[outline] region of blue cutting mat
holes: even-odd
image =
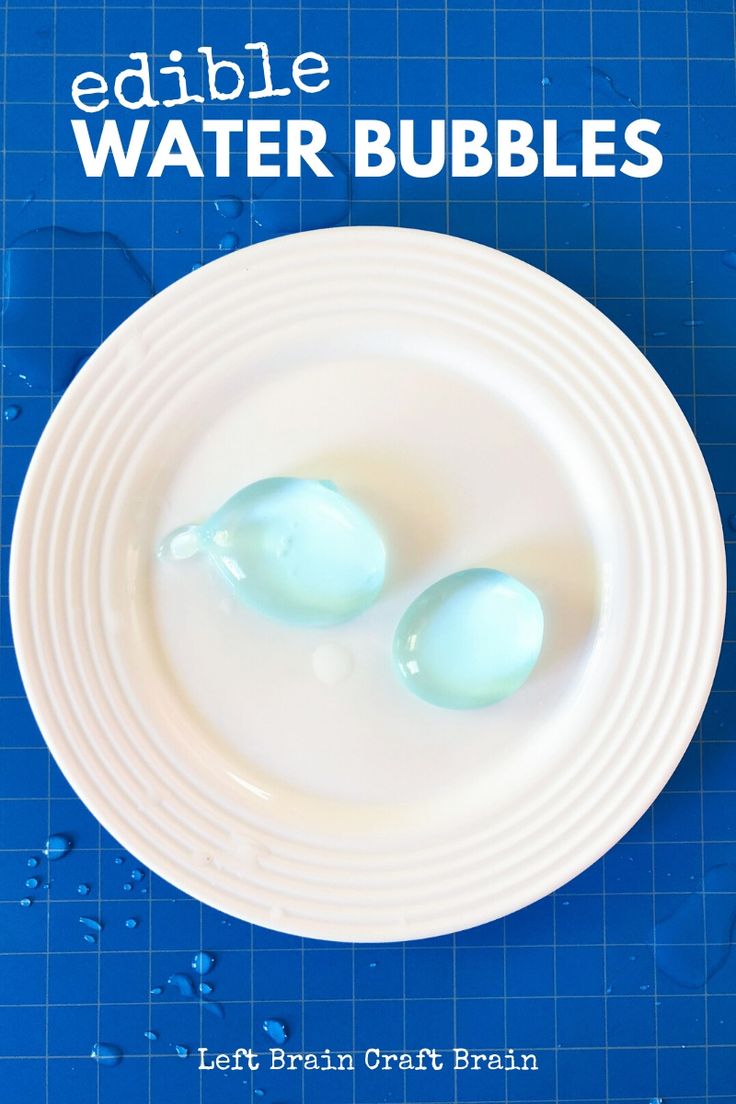
[[[446,231],[500,247],[544,269],[590,298],[640,345],[677,397],[702,443],[722,507],[730,557],[736,528],[736,84],[732,0],[632,0],[523,2],[496,7],[488,0],[344,3],[339,0],[180,3],[176,0],[60,0],[55,6],[20,2],[3,7],[2,232],[11,284],[4,320],[3,383],[0,831],[0,1098],[10,1104],[255,1102],[492,1101],[736,1101],[736,954],[729,954],[736,892],[736,784],[736,671],[732,620],[716,685],[699,732],[667,790],[624,841],[571,885],[519,914],[470,932],[408,945],[346,947],[292,939],[229,919],[183,896],[123,853],[78,802],[46,752],[25,701],[13,657],[7,609],[7,559],[14,510],[26,465],[56,397],[84,356],[145,297],[234,244],[341,219]],[[592,114],[625,122],[645,114],[662,121],[663,170],[651,180],[483,179],[355,180],[346,196],[306,181],[256,196],[241,176],[218,182],[209,164],[203,181],[168,172],[161,180],[85,179],[70,134],[70,80],[86,68],[117,72],[129,51],[152,50],[162,65],[174,47],[188,58],[204,43],[232,58],[254,39],[270,43],[277,81],[299,49],[318,49],[330,58],[332,85],[304,108],[327,125],[335,158],[348,161],[350,119],[436,116],[558,118],[566,160],[579,161],[581,117]],[[269,1015],[289,1024],[289,1049],[513,1048],[538,1055],[535,1073],[204,1073],[174,1048],[267,1046],[261,1023]],[[225,1017],[164,983],[202,948],[217,956],[209,981]],[[50,868],[40,851],[51,830],[70,837],[74,850]],[[126,1056],[112,1069],[87,1057],[98,1041],[114,1043]],[[214,199],[230,193],[245,201],[242,214],[216,209]],[[260,114],[299,114],[294,104],[259,107]],[[53,224],[73,234],[20,236]],[[79,924],[80,915],[103,921],[101,934]]]

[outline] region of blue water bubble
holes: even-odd
[[[237,492],[205,523],[178,528],[165,539],[159,552],[162,558],[178,561],[204,551],[243,603],[277,619],[301,625],[326,626],[348,620],[365,610],[376,600],[384,582],[386,559],[384,544],[371,519],[331,483],[309,479],[277,477],[258,481]]]
[[[543,641],[544,621],[541,605],[533,592],[517,579],[502,572],[485,568],[474,568],[447,576],[426,589],[408,608],[396,629],[393,645],[394,664],[402,681],[411,692],[428,703],[447,708],[464,709],[488,706],[512,694],[527,680],[538,659]]]

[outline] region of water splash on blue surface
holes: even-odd
[[[103,926],[100,921],[92,917],[80,916],[79,921],[81,924],[93,931],[98,932],[102,931]]]
[[[121,1061],[123,1057],[123,1052],[121,1048],[113,1044],[102,1042],[94,1043],[90,1056],[97,1061],[100,1065],[109,1066],[117,1066]]]
[[[217,198],[214,202],[215,207],[217,211],[223,218],[230,219],[238,219],[243,212],[244,206],[243,200],[236,196],[232,195]]]
[[[130,313],[154,293],[150,279],[122,241],[111,233],[84,233],[57,226],[34,229],[19,236],[8,248],[5,259],[4,335],[7,359],[5,393],[32,391],[59,393],[67,386],[80,366],[80,360],[90,354],[90,336],[96,344],[104,337],[98,317],[101,313],[96,305],[94,319],[91,315],[90,301],[99,299],[103,285],[106,299],[129,300]],[[80,300],[80,309],[61,309],[54,311],[51,343],[39,344],[39,299],[52,295]]]
[[[47,839],[43,849],[44,854],[49,860],[54,861],[64,858],[69,853],[72,848],[72,842],[68,837],[58,834],[53,834]]]
[[[262,1027],[265,1034],[275,1042],[279,1044],[285,1043],[288,1037],[288,1030],[287,1026],[283,1021],[272,1018],[266,1018],[263,1022]]]
[[[194,955],[191,963],[191,967],[198,975],[205,975],[211,971],[215,963],[215,957],[204,951],[200,951]]]
[[[255,182],[261,189],[254,197],[251,207],[251,215],[256,237],[261,238],[278,236],[301,230],[309,230],[344,224],[348,218],[350,201],[350,175],[348,167],[344,160],[329,151],[323,151],[319,156],[333,176],[310,181],[310,194],[304,195],[302,186],[301,200],[293,178],[283,176]]]
[[[231,231],[227,231],[220,239],[218,243],[218,249],[222,252],[231,252],[237,249],[240,244],[240,240],[237,234]]]
[[[724,864],[712,868],[705,874],[701,890],[688,895],[672,914],[656,925],[656,965],[663,974],[687,989],[700,989],[725,963],[730,953],[736,918],[736,865]],[[703,926],[704,906],[708,924],[706,947],[703,943]]]
[[[620,100],[634,108],[638,108],[637,104],[629,95],[618,88],[612,76],[604,70],[595,66],[591,66],[591,70],[595,82],[605,91],[610,92],[612,100]]]
[[[195,995],[195,990],[192,980],[186,975],[182,973],[174,973],[168,979],[168,984],[177,988],[181,995],[187,997],[191,997]]]

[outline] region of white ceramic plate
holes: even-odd
[[[670,776],[695,729],[713,678],[723,627],[725,580],[723,543],[711,484],[695,441],[673,398],[635,347],[586,301],[530,266],[484,247],[432,233],[367,227],[326,230],[280,239],[237,252],[186,277],[135,313],[91,358],[60,403],[36,451],[21,500],[12,548],[11,589],[13,625],[23,679],[43,734],[71,785],[112,834],[149,866],[183,890],[233,915],[295,934],[342,940],[378,941],[430,936],[474,925],[508,913],[557,888],[604,853],[643,812]],[[202,559],[163,566],[153,552],[169,528],[207,515],[241,485],[275,473],[330,478],[374,515],[386,537],[392,559],[386,592],[366,615],[333,631],[289,629],[236,606]],[[390,670],[393,627],[412,598],[443,574],[474,565],[501,567],[533,586],[546,608],[546,638],[540,663],[524,689],[497,706],[467,713],[438,710],[408,695]]]

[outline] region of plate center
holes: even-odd
[[[205,741],[232,775],[276,793],[281,787],[343,802],[381,804],[440,802],[464,792],[503,802],[513,775],[546,758],[545,743],[583,677],[598,623],[598,576],[590,504],[596,497],[581,492],[580,475],[572,476],[552,403],[542,408],[522,404],[523,371],[500,352],[495,364],[474,364],[474,350],[439,345],[431,356],[320,349],[319,356],[281,350],[248,375],[233,373],[218,414],[187,430],[185,452],[176,466],[155,526],[156,539],[178,525],[203,519],[240,487],[273,474],[332,480],[375,519],[390,553],[386,586],[376,605],[354,621],[333,628],[307,629],[280,624],[240,605],[203,556],[183,563],[153,563],[150,578],[160,648]],[[517,576],[537,593],[545,610],[545,642],[538,666],[525,688],[502,703],[477,711],[448,711],[421,703],[402,688],[391,667],[391,638],[402,612],[425,587],[447,574],[473,566],[492,566]]]

